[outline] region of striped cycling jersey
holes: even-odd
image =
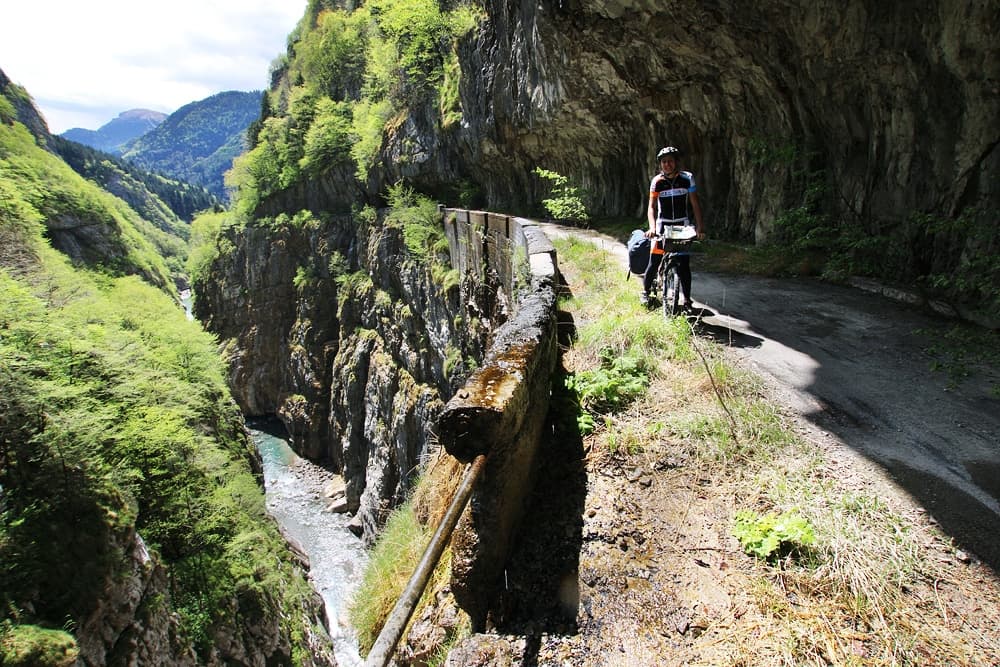
[[[660,226],[667,223],[672,224],[689,224],[688,215],[688,194],[696,191],[695,179],[693,173],[686,171],[680,171],[672,178],[667,176],[660,172],[653,177],[650,186],[650,196],[657,196],[657,219]]]

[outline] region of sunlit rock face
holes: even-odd
[[[870,226],[873,220],[901,220],[916,211],[952,214],[970,205],[998,206],[1000,191],[997,178],[1000,104],[1000,60],[997,43],[998,13],[992,4],[963,0],[917,3],[799,1],[754,3],[719,2],[681,3],[644,0],[487,1],[488,21],[460,44],[462,122],[439,132],[417,111],[386,148],[385,183],[400,177],[440,190],[455,173],[475,182],[484,208],[515,211],[541,199],[543,183],[530,174],[537,164],[570,177],[593,193],[596,214],[631,215],[642,212],[657,148],[670,144],[686,149],[685,166],[696,172],[709,225],[716,236],[766,239],[776,213],[802,202],[806,173],[815,172],[826,189],[824,208]]]

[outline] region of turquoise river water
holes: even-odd
[[[251,433],[263,460],[267,509],[290,537],[297,541],[310,560],[309,578],[324,600],[329,624],[328,630],[334,643],[336,658],[340,667],[360,667],[363,663],[359,655],[356,641],[347,621],[346,610],[349,600],[362,576],[367,560],[367,555],[360,540],[347,529],[348,516],[327,511],[328,500],[322,494],[325,474],[314,464],[296,455],[283,438],[274,435],[275,429],[259,430],[263,425],[249,423]]]

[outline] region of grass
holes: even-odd
[[[415,485],[410,499],[392,512],[373,549],[362,580],[349,605],[349,619],[356,632],[361,654],[367,654],[374,644],[380,631],[418,564],[433,532],[441,522],[462,472],[462,465],[442,450],[429,461]],[[434,600],[440,605],[440,598],[450,596],[446,591],[450,576],[451,550],[446,548],[428,582],[411,618],[411,625]],[[428,665],[441,665],[449,647],[470,633],[467,616],[452,614],[454,620],[439,620],[434,623],[445,628],[444,638],[437,638],[427,655]],[[455,609],[452,600],[446,607]]]
[[[13,626],[5,622],[0,625],[0,664],[11,667],[68,667],[76,663],[79,651],[73,636],[62,630],[46,629],[32,625]]]
[[[971,665],[984,653],[1000,651],[1000,641],[989,635],[990,619],[982,620],[969,630],[955,631],[957,621],[943,592],[946,583],[953,596],[977,599],[974,591],[964,591],[940,559],[929,556],[929,542],[946,553],[953,551],[947,540],[886,493],[889,488],[828,460],[829,451],[798,435],[791,418],[770,400],[760,379],[730,362],[719,344],[694,337],[681,317],[666,325],[660,313],[648,314],[638,306],[633,283],[624,282],[602,250],[585,242],[557,241],[561,269],[569,275],[574,297],[562,302],[578,326],[575,344],[563,354],[566,365],[578,375],[599,365],[609,349],[657,361],[647,393],[597,420],[588,441],[597,459],[651,461],[667,456],[684,461],[676,484],[720,489],[718,498],[698,491],[699,503],[715,502],[730,514],[716,529],[729,532],[737,513],[759,517],[789,513],[807,523],[816,540],[796,556],[773,561],[743,562],[744,590],[754,609],[725,628],[709,628],[673,659],[680,660],[710,649],[727,664],[797,664],[880,665],[930,664]],[[744,271],[752,263],[758,270],[772,262],[764,253],[723,250],[715,254],[715,261]],[[713,520],[707,507],[704,521]]]
[[[407,502],[396,509],[389,518],[374,549],[359,588],[349,607],[349,619],[356,630],[360,650],[364,654],[371,650],[378,636],[379,631],[405,588],[418,562],[429,537],[425,529],[417,520],[411,503]]]

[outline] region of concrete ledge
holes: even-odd
[[[528,256],[528,290],[519,297],[512,317],[495,332],[482,367],[472,374],[463,387],[448,401],[436,424],[438,439],[449,453],[465,463],[484,452],[489,459],[452,537],[452,591],[460,606],[471,616],[474,630],[482,629],[497,594],[497,585],[535,480],[535,463],[548,411],[551,379],[557,362],[555,277],[558,272],[554,245],[532,221],[519,218],[511,220],[490,214],[491,233],[499,234],[502,226],[510,237],[509,248],[526,247]],[[498,275],[512,276],[513,258],[508,257],[508,270],[497,270]],[[464,217],[446,210],[446,219],[460,220]]]

